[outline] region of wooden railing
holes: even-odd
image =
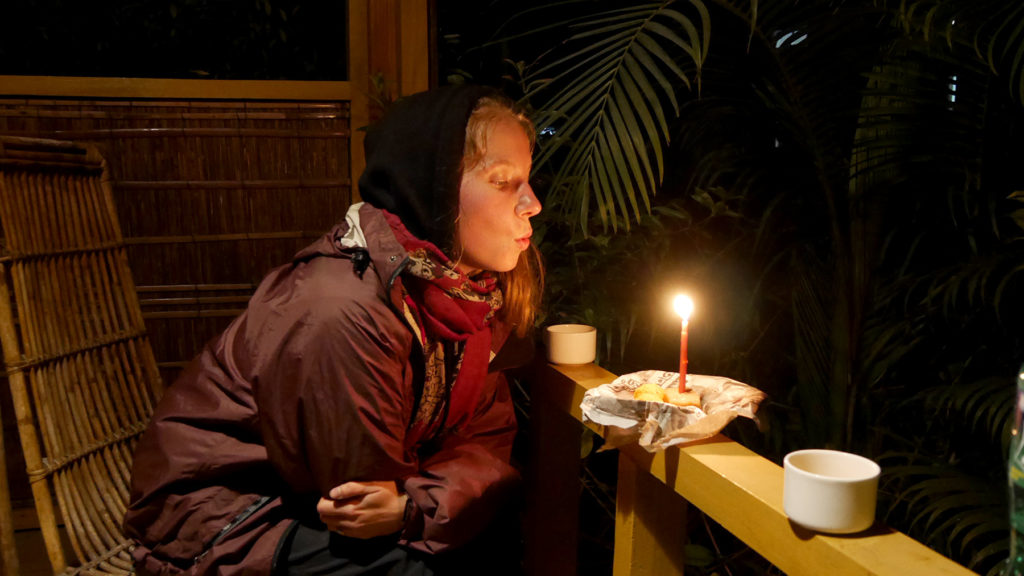
[[[652,454],[635,445],[619,448],[613,575],[683,575],[686,503],[698,508],[786,574],[793,576],[806,575],[957,576],[972,575],[971,571],[897,531],[880,524],[853,536],[830,536],[811,532],[790,523],[783,510],[783,468],[720,434],[707,440]],[[531,462],[527,469],[526,564],[529,575],[576,575],[576,548],[581,426],[580,402],[586,390],[613,381],[615,375],[593,364],[578,366],[553,366],[539,359],[527,373],[531,398],[530,439]],[[603,435],[603,427],[587,424],[594,432]]]

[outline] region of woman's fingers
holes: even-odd
[[[330,498],[336,500],[344,500],[356,497],[364,496],[380,489],[375,483],[357,482],[347,482],[331,489],[329,493]]]
[[[331,489],[328,497],[338,500],[367,495],[379,491],[385,491],[397,496],[398,492],[396,483],[393,481],[363,481],[361,482],[354,481],[344,483]]]
[[[321,518],[344,519],[348,519],[354,517],[357,511],[358,503],[351,500],[342,501],[330,499],[321,498],[317,504],[317,511]]]
[[[367,538],[395,532],[401,529],[402,510],[404,506],[403,497],[398,495],[396,483],[392,481],[371,481],[369,482],[347,482],[331,489],[328,498],[321,498],[317,504],[317,511],[322,521],[328,529],[350,537]]]

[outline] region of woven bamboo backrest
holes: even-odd
[[[103,160],[94,148],[58,141],[0,137],[0,223],[3,233],[0,282],[0,336],[27,469],[40,526],[55,573],[128,574],[131,570],[129,542],[119,529],[128,497],[130,466],[135,441],[147,423],[162,387],[128,266],[126,252]],[[58,530],[53,494],[76,560],[69,569]]]

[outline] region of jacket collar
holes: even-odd
[[[366,252],[394,308],[399,311],[403,310],[404,304],[401,297],[401,272],[407,262],[407,254],[393,233],[381,210],[366,203],[357,203],[350,207],[344,220],[333,227],[331,231],[298,253],[294,258],[294,262],[305,261],[320,256],[351,259],[359,251]],[[492,351],[500,350],[509,335],[509,329],[500,322],[494,322],[493,327]]]
[[[368,254],[374,268],[383,281],[388,283],[399,271],[407,254],[392,232],[381,210],[365,203],[356,203],[350,207],[344,220],[335,225],[329,232],[297,253],[293,258],[293,262],[307,261],[318,256],[352,258],[354,253],[362,251]]]

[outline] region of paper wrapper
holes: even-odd
[[[690,374],[687,380],[687,389],[699,392],[701,397],[701,409],[694,406],[679,407],[668,403],[633,400],[633,391],[643,384],[654,383],[666,389],[678,387],[679,373],[653,370],[647,370],[624,375],[607,384],[586,391],[581,404],[583,418],[611,428],[606,435],[604,448],[610,449],[635,441],[651,453],[668,447],[695,441],[710,437],[718,433],[738,415],[756,420],[756,411],[766,395],[758,389],[726,377]]]

